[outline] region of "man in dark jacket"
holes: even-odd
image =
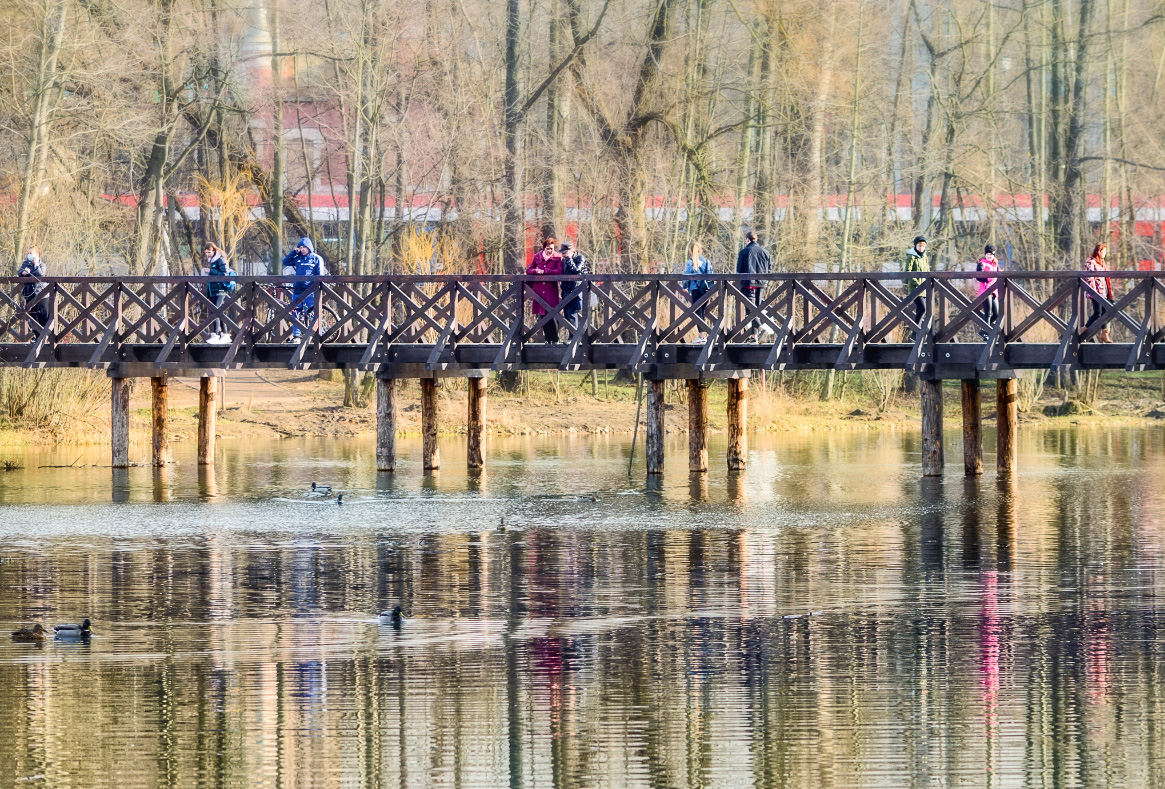
[[[563,257],[562,265],[563,275],[589,275],[589,267],[585,256],[576,251],[574,243],[568,239],[561,244],[559,251]],[[563,308],[563,315],[566,321],[577,328],[576,317],[583,307],[583,296],[579,295]],[[561,283],[561,297],[564,298],[580,283],[565,281]]]
[[[282,273],[299,277],[328,275],[323,258],[314,252],[314,247],[309,237],[302,237],[295,248],[286,255],[282,262]],[[300,320],[306,322],[314,308],[314,294],[308,294],[295,310]],[[293,287],[293,301],[298,301],[309,288],[312,283],[307,280],[295,280]],[[298,338],[301,333],[299,328],[295,327],[292,333],[294,338]]]
[[[766,274],[771,272],[772,266],[770,253],[759,244],[754,231],[748,230],[745,235],[746,244],[738,253],[736,272],[740,274]],[[740,284],[747,298],[759,308],[763,284],[762,280],[746,279],[741,279]],[[751,342],[758,342],[760,321],[758,317],[751,322]]]
[[[22,289],[22,295],[27,305],[47,288],[47,284],[38,280],[46,275],[46,266],[40,256],[38,246],[31,246],[17,273],[17,277],[33,277],[37,282],[25,284]],[[49,319],[49,313],[46,301],[42,300],[29,309],[29,316],[42,328],[48,325]]]

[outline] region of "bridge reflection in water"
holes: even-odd
[[[48,278],[44,289],[27,303],[20,295],[26,280],[0,279],[0,361],[31,366],[84,366],[108,369],[112,384],[112,462],[116,468],[128,465],[128,377],[152,378],[155,464],[166,458],[166,377],[176,372],[202,377],[199,463],[214,463],[214,376],[227,369],[272,367],[360,369],[378,376],[378,468],[395,469],[396,379],[421,379],[425,466],[438,467],[436,408],[439,380],[453,376],[469,377],[468,464],[479,465],[486,414],[485,378],[492,370],[625,368],[643,375],[646,392],[645,443],[648,475],[663,471],[664,380],[685,379],[689,390],[690,471],[707,471],[706,382],[728,377],[728,467],[741,468],[747,451],[747,379],[755,371],[809,369],[902,369],[920,375],[924,476],[942,475],[942,380],[962,381],[965,473],[982,473],[980,381],[995,381],[999,434],[996,465],[1002,474],[1014,471],[1017,370],[1154,369],[1165,367],[1165,333],[1159,311],[1165,280],[1156,272],[1108,272],[1119,294],[1110,302],[1093,289],[1089,272],[999,272],[981,295],[974,272],[919,273],[920,285],[907,293],[897,273],[828,274],[710,275],[711,287],[697,303],[690,303],[682,275],[596,275],[592,277],[328,277],[304,279],[299,295],[285,277],[230,278],[236,287],[219,306],[205,295],[209,278]],[[220,321],[231,341],[209,345],[208,333]],[[547,281],[564,290],[562,299],[548,298],[534,287]],[[982,309],[991,298],[999,302],[999,319],[989,323]],[[51,316],[43,331],[28,316],[44,308]],[[567,305],[578,299],[585,307],[569,321]],[[564,332],[561,344],[547,341],[558,329]]]

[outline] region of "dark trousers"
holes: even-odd
[[[47,326],[49,322],[49,314],[47,304],[43,301],[29,308],[29,316],[42,328]]]
[[[1085,325],[1086,329],[1090,327],[1094,322],[1100,318],[1101,314],[1101,305],[1097,299],[1089,297],[1089,301],[1091,306],[1091,314]]]
[[[993,294],[983,303],[982,307],[983,316],[988,325],[993,327],[998,319],[999,315],[999,307],[998,296]]]
[[[761,302],[762,288],[758,286],[745,288],[745,294],[749,300],[759,309]],[[749,325],[753,336],[758,336],[761,325],[761,319],[758,317],[752,320]]]
[[[691,302],[694,304],[704,297],[708,293],[709,289],[705,287],[697,287],[688,291]],[[696,308],[695,313],[699,318],[704,319],[707,305],[707,302]]]
[[[559,341],[559,332],[556,320],[552,319],[545,324],[543,328],[545,340],[547,343],[554,344]]]
[[[571,300],[563,309],[562,313],[566,321],[577,328],[576,317],[582,308],[582,296],[580,295]],[[561,295],[564,299],[578,283],[563,282],[561,288]]]
[[[926,311],[925,301],[923,297],[919,296],[914,299],[912,303],[912,307],[914,311],[914,318],[915,322],[921,325],[922,319]]]
[[[212,322],[211,327],[212,333],[223,333],[225,330],[225,322],[219,317],[215,317]],[[227,295],[226,291],[222,291],[210,297],[216,309],[222,307]]]

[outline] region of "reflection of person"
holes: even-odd
[[[282,262],[283,273],[300,277],[328,275],[323,258],[315,252],[312,242],[309,237],[303,237],[294,249],[285,256]],[[300,321],[304,321],[314,309],[314,294],[308,294],[295,310]],[[293,301],[297,301],[309,288],[312,282],[305,280],[295,280],[293,287]],[[298,338],[301,333],[297,325],[293,330],[293,337]]]
[[[526,275],[562,275],[562,257],[555,249],[555,239],[551,237],[544,240],[541,251],[535,254],[526,271]],[[551,308],[558,306],[560,300],[558,282],[536,282],[530,286]],[[544,327],[545,341],[552,344],[558,343],[558,327],[555,320],[548,320]],[[545,315],[548,311],[538,300],[532,300],[531,309],[535,316]]]
[[[930,268],[927,253],[927,241],[922,235],[915,237],[912,247],[906,253],[901,264],[901,272],[908,273],[930,272]],[[925,299],[920,295],[913,300],[914,319],[920,326],[925,312]],[[922,278],[915,277],[906,279],[907,296],[925,282]]]
[[[999,265],[993,246],[989,244],[985,246],[983,256],[977,261],[977,272],[995,272],[999,270]],[[997,293],[992,293],[982,305],[984,319],[989,326],[994,327],[995,323],[999,316],[999,303]],[[997,278],[987,277],[978,277],[978,297],[982,295],[995,284]],[[981,330],[980,334],[987,340],[987,334]]]
[[[1108,270],[1105,261],[1108,247],[1104,244],[1097,244],[1085,264],[1086,269],[1093,272],[1102,272]],[[1110,301],[1114,298],[1110,277],[1100,275],[1086,278],[1087,284],[1103,298]],[[1101,304],[1092,293],[1087,293],[1091,307],[1091,313],[1085,325],[1086,329],[1099,319],[1101,312]],[[1112,342],[1108,327],[1106,326],[1098,332],[1097,339],[1104,344]]]
[[[568,239],[560,245],[559,252],[562,256],[562,274],[582,276],[589,274],[589,267],[585,256],[576,251],[574,243]],[[563,309],[563,315],[567,322],[576,327],[576,317],[583,307],[583,298],[581,294],[574,297]],[[578,286],[579,282],[562,282],[561,287],[561,295],[564,299],[572,290]]]
[[[29,248],[25,259],[17,271],[17,277],[31,277],[39,281],[23,285],[22,293],[26,306],[47,288],[47,284],[38,280],[46,275],[47,268],[40,256],[40,248],[34,245]],[[49,319],[48,305],[43,300],[29,309],[29,316],[42,328],[48,325]]]
[[[206,276],[227,277],[234,273],[230,268],[221,249],[211,242],[207,242],[204,246],[204,256],[207,264],[203,270]],[[234,282],[209,282],[207,286],[207,295],[214,304],[216,309],[221,308],[229,292],[234,290]],[[213,320],[211,334],[207,341],[210,344],[229,344],[231,340],[229,333],[225,329],[225,323],[219,315]]]
[[[755,231],[749,230],[745,233],[745,245],[738,254],[736,270],[738,274],[766,274],[771,272],[771,255],[758,243]],[[755,279],[742,279],[740,283],[748,299],[759,309],[763,282]],[[751,321],[751,342],[759,342],[759,337],[760,320],[759,315]]]
[[[714,273],[710,262],[701,253],[703,248],[699,242],[693,242],[690,256],[686,263],[684,273],[688,275],[708,275]],[[691,279],[684,281],[683,286],[687,290],[691,303],[695,304],[706,295],[712,286],[712,281],[704,279]],[[696,315],[703,319],[705,315],[707,303],[698,306],[695,311]],[[706,341],[706,334],[701,331],[696,341],[702,343]]]

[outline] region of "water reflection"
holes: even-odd
[[[669,445],[668,473],[644,486],[641,465],[628,482],[625,446],[610,440],[492,441],[487,473],[466,475],[456,442],[444,446],[441,475],[422,474],[418,448],[403,442],[401,471],[377,475],[369,445],[304,441],[222,449],[220,466],[199,468],[176,447],[179,464],[162,469],[25,469],[1,478],[0,620],[6,625],[93,617],[98,635],[88,644],[0,644],[0,784],[103,787],[204,786],[928,786],[932,785],[1165,786],[1155,738],[1165,720],[1160,610],[1164,489],[1161,434],[1114,429],[1109,437],[1024,434],[1018,478],[920,479],[907,443],[888,435],[756,436],[748,470],[731,474],[715,467],[724,449],[713,441],[710,473],[687,476],[682,436]],[[408,617],[400,630],[378,624],[377,613],[399,603]],[[309,492],[311,480],[345,491],[345,506]],[[1088,450],[1065,457],[1047,452],[1051,443]]]

